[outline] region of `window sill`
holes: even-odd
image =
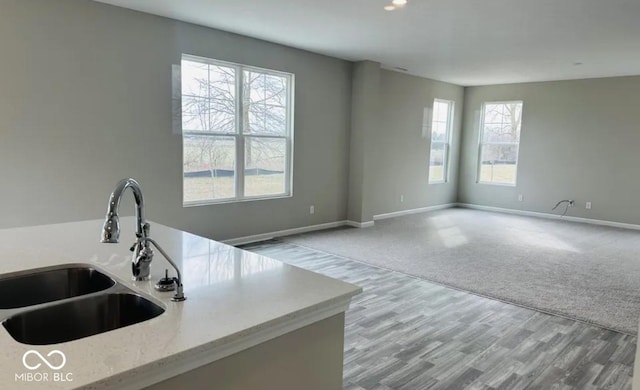
[[[482,182],[480,181],[476,184],[487,185],[503,187],[515,187],[518,185],[515,183],[502,183],[486,182]]]
[[[445,181],[432,181],[431,183],[431,181],[427,183],[430,185],[446,184],[449,182]]]
[[[238,203],[281,199],[292,198],[294,194],[279,194],[281,195],[269,196],[252,197],[240,198],[235,198],[216,200],[208,200],[187,202],[183,202],[183,208],[202,206],[219,205]]]

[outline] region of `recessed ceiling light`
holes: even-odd
[[[388,11],[392,11],[396,9],[396,7],[392,5],[388,5],[384,7],[384,10]]]
[[[406,5],[408,1],[406,0],[393,0],[392,3],[395,6],[402,6]]]

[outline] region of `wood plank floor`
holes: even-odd
[[[275,240],[243,247],[248,250],[363,287],[363,293],[354,298],[346,317],[344,382],[345,390],[432,389],[630,389],[637,338],[576,321],[542,313],[452,289],[400,273],[379,268],[295,245]]]

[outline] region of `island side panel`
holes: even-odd
[[[640,390],[640,346],[639,344],[636,348],[635,360],[634,365],[632,384],[632,390]],[[640,329],[638,334],[640,335]]]
[[[334,316],[286,334],[230,356],[148,387],[147,390],[198,390],[205,389],[228,390],[342,390],[344,335],[344,313]]]

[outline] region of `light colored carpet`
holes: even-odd
[[[364,229],[344,228],[287,237],[286,241],[382,267],[406,273],[449,286],[546,312],[584,321],[633,335],[637,334],[640,311],[640,232],[592,225],[462,209],[450,209],[378,221],[374,227]]]

